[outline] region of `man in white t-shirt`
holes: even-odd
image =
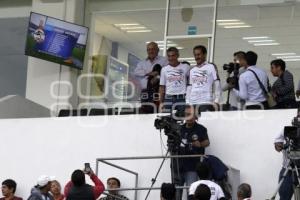
[[[200,180],[193,183],[191,185],[189,189],[189,200],[192,200],[198,185],[202,184],[206,185],[210,188],[211,192],[211,196],[210,200],[225,200],[225,196],[222,189],[219,185],[214,182],[209,180],[210,172],[210,168],[206,163],[202,163],[198,165],[196,170]]]
[[[207,53],[207,48],[201,45],[199,45],[194,47],[193,51],[194,55],[197,65],[190,70],[189,79],[189,98],[187,99],[187,103],[198,106],[200,111],[214,111],[218,109],[221,93],[220,82],[215,65],[211,64],[206,61]]]
[[[169,63],[167,66],[163,67],[161,71],[160,82],[160,87],[159,91],[160,95],[160,108],[167,109],[168,113],[172,109],[183,111],[184,110],[185,102],[186,89],[187,85],[187,80],[189,72],[189,65],[183,64],[178,61],[179,53],[178,49],[175,47],[170,47],[167,51],[167,55]]]

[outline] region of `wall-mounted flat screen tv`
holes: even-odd
[[[83,26],[68,22],[60,20],[55,18],[32,12],[31,13],[28,27],[25,54],[31,56],[49,61],[68,66],[76,68],[81,70],[83,67],[87,39],[88,33],[88,28]]]

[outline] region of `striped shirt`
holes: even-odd
[[[276,98],[275,99],[277,103],[281,103],[286,101],[295,100],[295,96],[294,85],[293,76],[289,71],[285,70],[281,76],[275,81],[272,87],[272,92],[276,94]]]

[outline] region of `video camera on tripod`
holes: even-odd
[[[231,63],[225,64],[223,66],[223,70],[227,71],[228,74],[227,83],[231,85],[234,85],[234,88],[238,89],[239,88],[238,86],[239,70],[241,67],[239,63],[235,63],[229,62]],[[233,76],[229,76],[232,74],[233,72]]]
[[[184,113],[176,111],[175,116],[173,116],[173,114],[165,116],[159,116],[155,119],[154,124],[155,128],[161,130],[163,129],[165,134],[168,138],[167,140],[167,144],[169,149],[171,153],[177,152],[179,151],[181,140],[181,132],[180,132],[182,124],[183,124]]]
[[[271,198],[269,199],[271,200],[275,200],[276,196],[280,189],[283,183],[287,176],[289,171],[291,171],[292,175],[293,188],[294,192],[294,199],[296,200],[300,200],[300,108],[298,108],[297,115],[293,120],[292,122],[292,126],[285,126],[284,129],[284,138],[286,142],[284,146],[283,145],[283,149],[285,149],[288,160],[288,164],[283,173],[282,178],[279,183],[275,192]]]
[[[296,117],[295,116],[292,122],[292,126],[285,126],[284,129],[284,137],[286,141],[285,147],[283,148],[287,149],[287,152],[288,158],[294,161],[298,161],[296,163],[299,168],[300,166],[300,108],[298,108],[298,113]]]

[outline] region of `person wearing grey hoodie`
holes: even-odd
[[[34,188],[32,188],[30,196],[29,195],[28,200],[54,200],[53,196],[49,193],[49,192],[51,188],[51,183],[53,179],[54,178],[48,177],[50,176],[43,175],[38,179],[37,184]]]

